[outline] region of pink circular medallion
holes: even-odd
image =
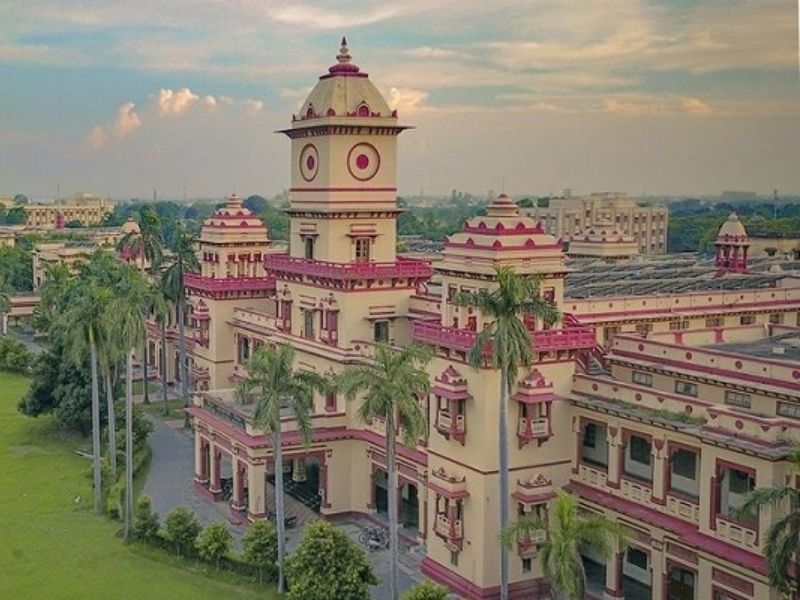
[[[369,158],[364,154],[359,154],[356,159],[356,166],[360,169],[366,169],[369,165]]]
[[[309,154],[307,157],[306,162],[306,166],[309,171],[313,170],[315,165],[315,159],[313,155]]]

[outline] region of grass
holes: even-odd
[[[154,400],[153,395],[156,394],[160,394],[160,384],[153,381],[148,381],[147,388],[150,399],[152,402]],[[144,392],[144,384],[142,380],[137,380],[132,382],[132,391],[133,395],[142,395]]]
[[[171,557],[161,551],[124,544],[118,536],[119,524],[93,515],[87,506],[91,505],[90,483],[86,476],[88,461],[72,452],[85,445],[85,440],[65,435],[55,429],[49,417],[34,419],[22,416],[16,410],[17,399],[27,390],[28,379],[0,372],[0,471],[2,478],[0,495],[0,598],[29,599],[102,599],[161,598],[197,600],[226,598],[274,600],[278,597],[274,591],[247,583],[234,575],[211,572],[207,574],[195,564]],[[75,500],[80,495],[84,507],[76,507]]]
[[[168,415],[164,416],[164,404],[162,398],[157,400],[151,396],[151,403],[146,405],[142,404],[138,405],[144,412],[154,417],[161,419],[176,419],[183,418],[184,414],[183,410],[183,399],[175,398],[168,399],[167,404],[169,411]]]

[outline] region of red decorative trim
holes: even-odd
[[[722,570],[716,567],[712,567],[712,580],[723,584],[733,589],[751,596],[754,592],[754,586],[752,582]]]
[[[319,170],[319,158],[317,149],[314,144],[309,143],[302,148],[298,159],[298,164],[300,175],[305,181],[310,182],[314,180]],[[308,156],[312,158],[314,162],[313,166],[309,168],[312,172],[309,178],[305,173],[307,166],[307,162]],[[306,150],[309,150],[310,154],[305,156]]]
[[[288,190],[293,193],[301,192],[303,193],[326,192],[396,192],[398,188],[394,187],[320,187],[310,188],[306,187],[300,188],[293,187]],[[351,203],[355,201],[343,201],[341,202]],[[392,199],[391,202],[395,203],[396,199]]]
[[[374,178],[380,170],[381,162],[381,155],[377,148],[373,145],[367,142],[360,142],[351,147],[351,148],[348,152],[346,163],[350,174],[353,178],[359,181],[368,181]],[[351,160],[353,152],[360,148],[369,148],[374,154],[374,158],[377,162],[371,174],[363,177],[355,174],[351,166]],[[368,168],[370,166],[368,162],[364,169]]]
[[[471,581],[428,557],[422,559],[421,568],[422,574],[442,585],[448,587],[461,597],[470,600],[498,600],[500,596],[500,590],[499,586],[484,588],[479,587]],[[549,585],[542,579],[530,579],[514,583],[509,585],[509,600],[525,600],[533,598],[547,598],[549,593]]]

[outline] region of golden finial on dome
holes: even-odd
[[[342,36],[341,45],[339,53],[336,57],[339,63],[349,63],[352,58],[349,52],[346,36]]]

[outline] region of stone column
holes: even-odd
[[[665,498],[667,482],[667,475],[669,467],[668,462],[668,452],[666,451],[664,439],[653,439],[652,442],[651,454],[653,462],[652,485],[652,501],[657,504],[665,505]]]
[[[240,511],[245,508],[244,489],[244,483],[247,476],[247,465],[241,461],[236,460],[234,461],[233,476],[233,496],[231,506],[234,510]]]
[[[265,484],[266,470],[264,464],[251,464],[247,470],[248,490],[248,518],[252,521],[266,516],[265,503]]]
[[[620,478],[622,474],[624,453],[625,446],[623,437],[620,432],[618,437],[618,427],[610,427],[608,431],[608,460],[607,483],[609,487],[616,488],[620,488]]]
[[[194,441],[195,451],[195,475],[194,479],[196,483],[203,485],[208,485],[208,474],[206,471],[206,462],[207,442],[196,432]]]
[[[220,478],[221,466],[221,451],[217,449],[215,445],[211,442],[210,447],[211,457],[209,491],[214,495],[215,499],[222,493]]]
[[[622,600],[624,597],[622,588],[623,572],[623,564],[624,552],[620,551],[617,547],[615,552],[609,558],[606,563],[606,584],[603,596],[603,600]]]

